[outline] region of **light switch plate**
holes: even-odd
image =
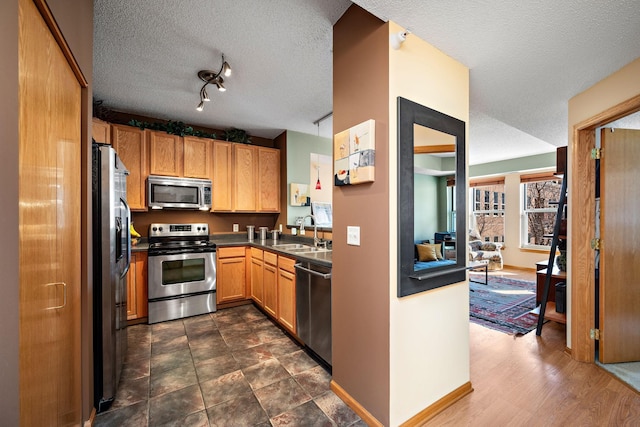
[[[360,227],[358,226],[347,226],[347,244],[349,245],[360,246]]]

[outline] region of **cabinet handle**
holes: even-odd
[[[65,307],[67,303],[67,284],[64,282],[54,282],[56,283],[51,283],[45,284],[45,287],[62,285],[63,287],[63,303],[62,305],[46,308],[46,310],[48,310],[61,309]]]

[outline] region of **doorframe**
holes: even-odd
[[[574,359],[583,362],[595,362],[596,341],[590,338],[590,330],[595,324],[595,264],[594,253],[590,245],[591,240],[595,235],[595,199],[594,195],[595,177],[595,163],[591,156],[591,151],[595,146],[595,132],[597,128],[628,115],[640,111],[640,94],[603,111],[575,125],[569,154],[570,158],[569,191],[570,199],[569,204],[580,209],[571,209],[570,243],[571,251],[571,354]]]

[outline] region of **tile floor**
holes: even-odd
[[[150,325],[135,325],[128,329],[128,351],[118,392],[111,408],[96,417],[94,426],[270,426],[367,426],[364,422],[329,389],[330,375],[297,344],[253,305],[244,305],[201,316]]]

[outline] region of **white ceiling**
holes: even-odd
[[[216,128],[238,127],[253,135],[274,138],[285,129],[331,137],[333,132],[330,118],[315,126],[314,122],[332,111],[332,26],[352,2],[344,0],[191,0],[185,3],[172,0],[94,0],[94,97],[111,109]],[[476,164],[547,152],[567,143],[567,101],[640,55],[640,0],[540,0],[536,2],[447,0],[355,0],[357,4],[383,20],[391,20],[408,29],[411,34],[425,40],[470,68],[471,90],[469,132],[469,163]],[[226,93],[207,89],[212,99],[201,113],[196,111],[201,83],[196,74],[201,69],[219,70],[222,51],[233,68],[233,75],[225,81]]]

